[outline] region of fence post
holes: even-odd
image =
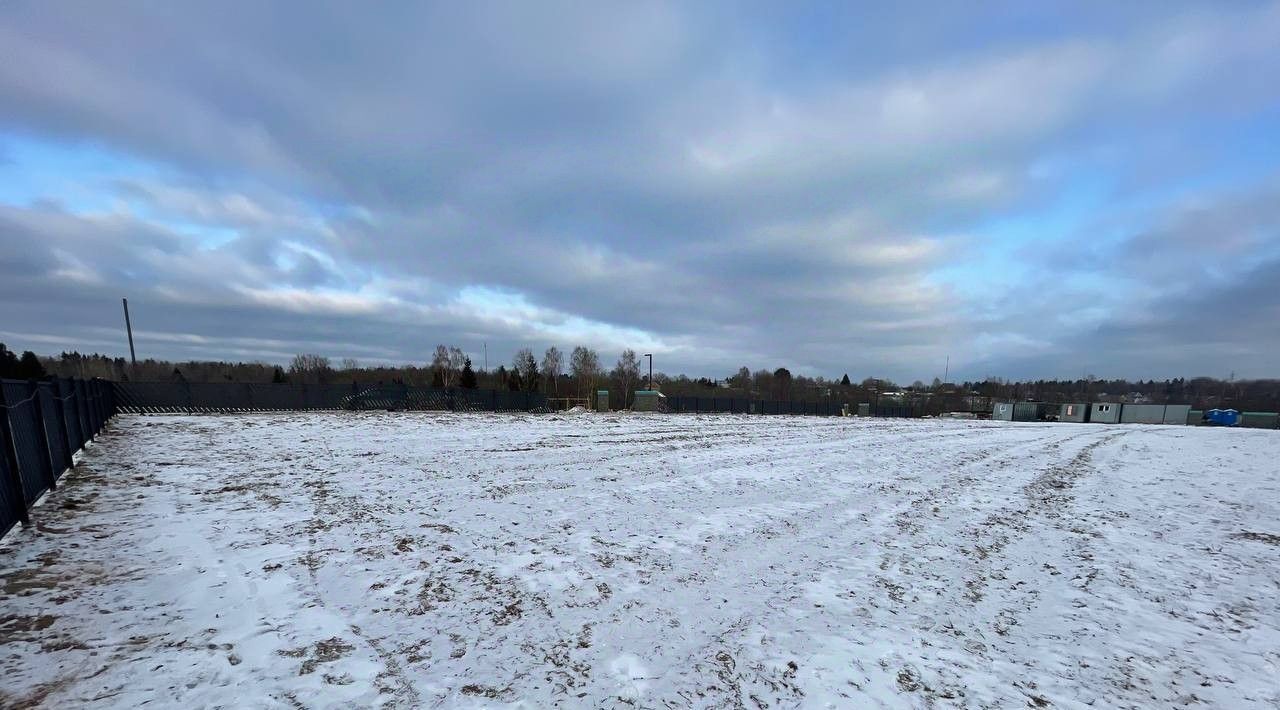
[[[35,418],[35,429],[38,442],[44,451],[43,461],[47,467],[45,480],[50,490],[54,490],[56,486],[56,476],[61,471],[56,471],[48,434],[45,425],[46,421],[40,396],[39,383],[35,380],[28,380],[28,388]]]
[[[16,518],[26,526],[30,526],[30,520],[27,512],[25,494],[21,480],[16,451],[16,443],[13,437],[10,421],[11,410],[6,407],[0,412],[0,448],[3,448],[4,470],[3,483],[8,490],[11,501],[11,507]],[[4,392],[4,388],[0,385],[0,404],[7,404],[7,398]]]

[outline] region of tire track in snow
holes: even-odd
[[[383,664],[387,675],[395,681],[398,691],[396,700],[409,701],[411,708],[422,704],[422,699],[414,685],[403,671],[394,655],[387,651],[372,637],[364,633],[362,628],[350,621],[342,610],[329,605],[325,600],[316,572],[321,565],[317,531],[332,527],[332,521],[345,519],[336,516],[339,512],[349,514],[353,511],[337,511],[328,508],[327,500],[331,493],[325,480],[326,472],[320,472],[314,484],[308,488],[312,504],[312,519],[307,523],[308,537],[308,550],[303,563],[307,569],[310,588],[304,592],[313,599],[317,605],[334,611],[343,618],[346,625],[353,635],[371,649]],[[331,464],[337,463],[326,439],[321,439],[327,456]]]

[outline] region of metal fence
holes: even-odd
[[[39,381],[0,380],[0,493],[0,537],[17,523],[30,524],[29,510],[39,497],[56,486],[63,473],[74,466],[73,454],[95,437],[116,412],[111,384],[102,380],[59,379]]]
[[[849,414],[858,414],[858,404],[854,402],[824,401],[796,401],[679,395],[665,397],[665,410],[674,413],[727,413],[785,415],[839,416],[847,410]],[[875,405],[868,408],[868,414],[879,417],[920,417],[925,415],[923,408],[906,405]]]
[[[119,412],[130,413],[220,413],[293,410],[372,410],[376,409],[446,411],[534,412],[549,411],[555,403],[543,393],[453,388],[426,388],[395,384],[275,384],[253,383],[121,382],[111,382]],[[665,398],[665,411],[675,413],[726,413],[840,416],[847,404],[850,414],[857,414],[857,403],[836,401],[793,401],[684,395],[673,395]],[[871,406],[869,414],[880,417],[921,417],[929,413],[919,405],[882,403]]]
[[[840,416],[847,410],[850,415],[898,418],[919,418],[927,416],[936,416],[953,411],[990,412],[989,400],[984,400],[986,409],[974,409],[969,399],[957,400],[940,397],[911,399],[879,398],[874,402],[860,402],[849,400],[832,399],[817,401],[797,401],[728,397],[681,395],[670,395],[665,398],[666,411],[678,413],[729,413]]]
[[[410,410],[520,412],[543,411],[548,408],[547,396],[540,393],[497,390],[471,390],[459,388],[425,388],[396,384],[293,384],[150,382],[112,382],[113,393],[120,411],[130,413],[223,413],[263,411],[328,410],[366,410],[377,409]]]

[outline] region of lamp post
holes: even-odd
[[[649,359],[649,367],[648,388],[651,392],[653,389],[653,382],[652,353],[643,355]]]

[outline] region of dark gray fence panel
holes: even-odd
[[[80,435],[80,439],[77,443],[76,449],[81,448],[92,438],[93,433],[87,413],[86,396],[84,384],[83,380],[72,380],[71,383],[75,394],[73,401],[76,406],[76,413],[79,424]]]
[[[87,382],[86,387],[88,398],[90,416],[92,424],[91,426],[95,436],[102,428],[105,418],[102,406],[103,398],[101,393],[102,389],[100,381],[95,380]]]
[[[123,411],[139,413],[188,413],[287,410],[387,409],[400,410],[477,411],[546,411],[548,404],[546,394],[489,390],[466,390],[458,388],[420,388],[397,384],[274,384],[151,382],[115,382],[103,400]]]
[[[57,478],[73,464],[73,455],[80,445],[95,435],[115,413],[115,403],[109,385],[103,381],[53,380],[44,382],[9,380],[0,380],[0,446],[0,535],[4,534],[18,522],[29,523],[28,509],[42,495],[56,486]]]
[[[54,380],[63,414],[63,421],[65,428],[68,448],[73,452],[79,449],[84,439],[81,432],[81,425],[75,400],[75,390],[73,381],[65,378]]]
[[[51,465],[51,470],[55,473],[55,478],[71,466],[68,447],[66,445],[66,437],[59,414],[60,406],[55,394],[54,383],[50,382],[40,382],[38,386],[37,393],[39,408],[46,437],[46,444]]]
[[[666,400],[667,410],[673,413],[727,413],[744,414],[837,416],[842,413],[842,403],[831,401],[803,402],[799,401],[754,399],[689,395],[671,395]]]
[[[300,386],[281,383],[279,384],[249,384],[246,393],[246,401],[253,410],[273,410],[298,409],[298,404],[301,400],[301,390]]]
[[[17,467],[16,456],[8,429],[8,417],[0,410],[0,538],[19,522],[27,522],[27,507]]]
[[[6,380],[0,387],[3,391],[3,397],[9,422],[9,427],[25,503],[29,506],[47,489],[48,482],[52,477],[47,449],[41,447],[42,434],[36,428],[42,425],[35,400],[36,395],[30,391],[28,383],[20,381]]]

